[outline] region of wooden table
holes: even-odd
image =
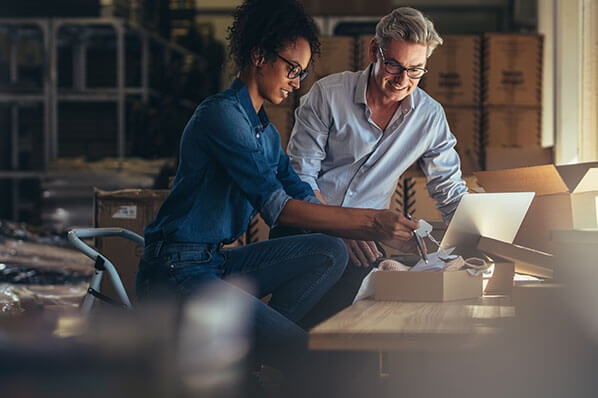
[[[504,328],[509,319],[513,319],[516,313],[508,296],[485,296],[477,299],[448,302],[389,302],[366,300],[358,302],[313,328],[309,333],[309,348],[313,350],[382,351],[410,350],[415,351],[435,351],[460,349],[477,345]]]

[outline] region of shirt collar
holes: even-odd
[[[261,128],[269,123],[266,113],[263,106],[260,109],[259,113],[256,113],[250,96],[247,87],[239,78],[235,78],[235,79],[231,85],[230,88],[236,95],[242,107],[245,111],[249,118],[251,124],[253,128]]]
[[[366,91],[370,73],[372,67],[372,63],[365,70],[361,71],[360,75],[358,79],[356,88],[354,96],[354,102],[356,103],[367,104],[366,97]]]
[[[367,105],[366,94],[367,86],[369,79],[370,73],[372,72],[373,64],[370,64],[366,69],[362,71],[358,79],[354,96],[354,102],[363,104]],[[415,105],[413,97],[414,91],[402,101],[399,107],[404,110],[405,113],[410,110],[415,108]]]

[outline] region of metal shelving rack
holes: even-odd
[[[168,65],[174,52],[183,57],[200,58],[200,56],[178,45],[169,42],[157,35],[138,26],[134,26],[120,18],[34,18],[4,19],[0,18],[0,27],[12,32],[25,28],[39,29],[43,38],[42,53],[43,85],[37,89],[19,90],[12,89],[0,91],[0,103],[9,105],[10,109],[11,130],[10,135],[11,147],[10,169],[0,170],[0,180],[11,180],[12,219],[19,222],[19,208],[28,204],[20,204],[19,181],[26,179],[43,179],[47,172],[49,163],[59,157],[59,118],[58,103],[63,102],[112,102],[116,103],[117,127],[116,155],[121,162],[126,156],[126,98],[132,96],[140,98],[146,104],[151,96],[157,96],[161,94],[149,86],[151,44],[155,43],[162,52],[164,63]],[[116,38],[116,87],[89,88],[86,81],[87,55],[85,40],[79,40],[73,48],[73,89],[61,88],[58,84],[58,37],[62,28],[76,26],[83,31],[96,27],[109,27],[114,30]],[[19,107],[28,103],[43,103],[43,167],[39,170],[31,171],[19,170]],[[126,33],[133,33],[141,39],[140,85],[132,87],[125,86],[125,37]],[[10,40],[9,60],[8,71],[10,84],[16,86],[19,82],[19,69],[17,59],[17,40]],[[187,101],[186,106],[194,107],[192,101]]]

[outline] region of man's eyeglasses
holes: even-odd
[[[417,67],[405,68],[400,64],[396,62],[392,61],[386,61],[385,57],[381,47],[377,46],[382,57],[383,64],[384,64],[386,72],[392,75],[401,75],[406,70],[408,78],[417,79],[421,79],[426,72],[428,72],[427,68]]]
[[[290,61],[286,59],[278,54],[276,54],[279,58],[288,64],[291,68],[286,76],[290,79],[294,79],[298,77],[301,82],[309,73],[309,70],[303,70],[301,66]]]

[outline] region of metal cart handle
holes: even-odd
[[[95,261],[96,265],[95,273],[91,281],[88,293],[85,297],[81,307],[81,312],[88,315],[96,298],[103,296],[99,293],[100,283],[103,275],[103,271],[106,270],[118,296],[122,304],[127,308],[131,308],[132,306],[121,280],[113,264],[104,256],[82,241],[81,239],[90,238],[114,236],[119,236],[131,240],[141,246],[144,246],[144,238],[132,232],[122,228],[86,228],[82,229],[74,229],[68,232],[68,239],[76,249]]]

